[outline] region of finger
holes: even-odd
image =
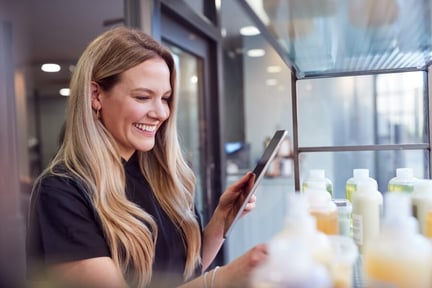
[[[251,203],[249,203],[245,206],[244,211],[245,212],[249,212],[255,208],[256,206],[255,202]]]
[[[254,174],[252,172],[248,172],[241,178],[236,182],[229,187],[229,189],[233,191],[237,191],[245,187],[246,184],[248,188],[253,186],[253,181],[250,180],[255,178]]]
[[[256,201],[256,194],[253,194],[250,198],[248,202],[251,203],[255,203]]]

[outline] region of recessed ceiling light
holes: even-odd
[[[61,89],[60,89],[59,93],[61,94],[59,95],[65,96],[69,96],[70,94],[70,89],[68,88],[63,88]]]
[[[61,68],[60,65],[53,63],[46,63],[41,66],[41,70],[45,72],[59,72]]]
[[[261,57],[265,55],[265,50],[261,49],[252,49],[247,51],[247,55],[250,57]]]
[[[266,85],[269,86],[274,86],[279,82],[275,79],[267,79],[266,81]]]
[[[282,68],[280,66],[276,66],[277,65],[273,66],[268,66],[267,68],[267,72],[270,73],[277,73],[281,72]]]
[[[198,77],[196,75],[192,75],[194,76],[191,76],[190,81],[190,83],[195,84],[198,82]]]
[[[260,31],[254,26],[245,26],[240,29],[240,34],[244,36],[254,36],[260,34]]]

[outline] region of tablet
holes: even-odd
[[[225,233],[224,238],[226,238],[231,231],[234,225],[238,220],[241,216],[251,196],[253,195],[262,179],[271,162],[275,156],[281,144],[285,138],[287,134],[287,130],[277,130],[269,143],[266,147],[264,152],[261,157],[253,171],[255,175],[255,180],[253,185],[251,189],[247,193],[247,195],[239,210],[231,223]]]

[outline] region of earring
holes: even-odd
[[[100,118],[100,108],[96,110],[96,119],[99,120]]]

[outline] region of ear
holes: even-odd
[[[91,100],[92,108],[96,111],[97,111],[101,110],[102,106],[101,97],[101,92],[100,94],[101,89],[99,85],[99,84],[92,80],[90,89],[91,95]]]

